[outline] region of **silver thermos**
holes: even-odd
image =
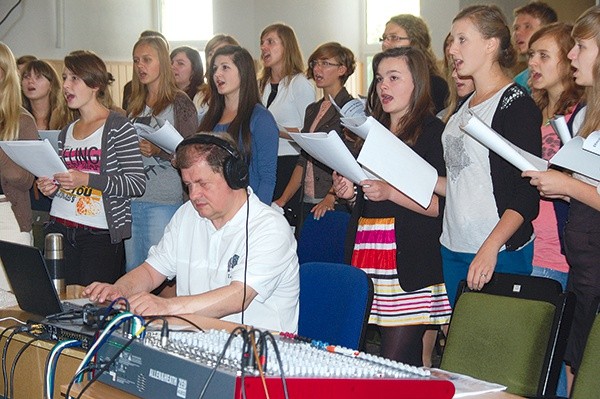
[[[46,266],[58,294],[63,296],[66,292],[64,259],[63,244],[63,235],[60,233],[48,233],[45,238],[45,248],[44,255],[46,262]]]

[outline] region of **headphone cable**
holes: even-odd
[[[249,234],[249,206],[250,194],[248,188],[246,188],[246,211],[245,234],[245,248],[244,271],[243,297],[242,305],[241,324],[244,324],[245,300],[246,300],[247,280],[248,256]]]

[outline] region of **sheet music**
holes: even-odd
[[[486,124],[476,115],[473,113],[467,123],[460,127],[467,133],[483,145],[494,152],[517,168],[522,171],[530,170],[541,171],[547,170],[548,162],[540,158],[521,149],[510,142],[496,132]]]
[[[329,99],[331,103],[338,112],[341,117],[349,117],[366,116],[365,109],[365,104],[362,100],[358,99],[353,99],[349,101],[341,108],[335,101],[333,96],[329,95]]]
[[[366,126],[369,126],[365,142],[356,161],[335,131],[325,133],[291,134],[292,138],[307,152],[313,157],[349,179],[356,184],[370,176],[387,182],[425,208],[430,204],[431,199],[438,176],[436,170],[386,128],[373,118],[369,116],[360,127],[366,133]]]
[[[582,148],[587,151],[593,153],[597,155],[600,155],[600,131],[594,131],[585,139]]]
[[[48,140],[41,141],[33,140],[21,140],[17,141],[0,141],[0,146],[4,151],[14,162],[34,175],[38,177],[52,177],[54,174],[68,171],[66,167]]]
[[[286,139],[280,137],[278,145],[278,156],[294,156],[300,154],[300,148],[298,144],[293,140]]]
[[[156,130],[149,125],[138,123],[133,123],[139,136],[151,142],[166,152],[172,154],[175,150],[177,146],[183,139],[179,132],[167,121],[165,119],[163,126]]]
[[[58,154],[59,149],[58,146],[58,138],[60,131],[61,130],[39,130],[38,133],[40,140],[44,140],[47,139]]]
[[[290,135],[298,145],[313,157],[352,181],[357,184],[361,181],[369,178],[352,155],[335,130],[333,130],[328,133],[290,133]]]
[[[600,180],[600,156],[592,152],[583,149],[584,144],[584,140],[581,136],[576,136],[562,147],[549,161],[551,164],[556,165],[581,174],[588,177],[596,180]]]
[[[356,116],[354,117],[341,117],[340,120],[343,126],[344,126],[363,139],[366,139],[370,130],[374,125],[380,123],[371,116],[368,117],[364,116]]]
[[[572,137],[567,125],[566,121],[564,116],[560,115],[550,119],[550,124],[561,140],[564,145],[573,138]]]

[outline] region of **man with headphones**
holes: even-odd
[[[182,141],[177,148],[175,162],[190,198],[175,214],[166,228],[162,240],[150,250],[146,261],[113,284],[94,282],[84,289],[84,295],[97,302],[111,301],[119,297],[127,298],[134,313],[145,315],[177,315],[194,313],[272,330],[293,332],[297,331],[299,283],[296,242],[285,218],[267,205],[263,204],[248,186],[248,168],[230,137],[225,135],[198,134]],[[149,293],[166,279],[176,277],[177,296],[173,298],[162,298]]]

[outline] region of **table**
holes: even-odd
[[[17,365],[15,374],[13,399],[43,398],[43,386],[45,379],[44,371],[46,359],[54,344],[53,342],[37,341],[24,351]],[[85,354],[84,350],[74,349],[67,349],[62,352],[56,369],[53,398],[64,397],[67,387]],[[96,381],[82,396],[87,399],[113,398],[118,399],[133,399],[135,396]],[[239,326],[238,324],[195,315],[185,315],[204,329],[222,329],[230,331]],[[23,334],[16,334],[10,344],[7,354],[7,373],[9,373],[12,362],[16,354],[31,338]],[[0,309],[0,318],[11,317],[26,321],[33,316],[17,308]],[[501,392],[490,394],[481,395],[470,397],[474,399],[519,399],[516,395]],[[67,296],[71,298],[79,296],[80,288],[68,288]],[[72,394],[77,396],[85,383],[73,385]],[[0,322],[0,331],[17,323],[11,321]],[[177,319],[173,319],[168,322],[172,324],[185,323]],[[4,347],[5,337],[0,340],[0,347]],[[0,380],[0,388],[4,389],[3,381]]]

